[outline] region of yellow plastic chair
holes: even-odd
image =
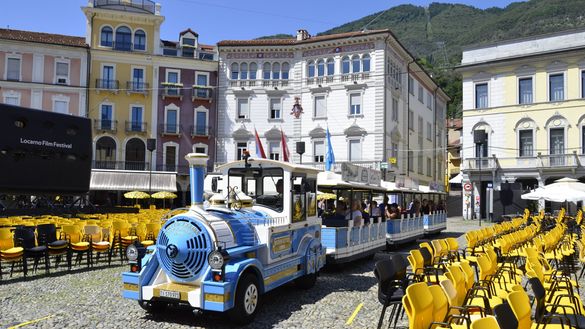
[[[486,318],[482,318],[474,320],[471,324],[471,329],[498,329],[500,328],[497,321],[494,317],[484,317]]]
[[[0,228],[0,281],[2,278],[2,264],[5,263],[10,264],[11,266],[10,276],[12,277],[15,265],[19,263],[21,264],[23,272],[24,272],[25,261],[23,256],[24,254],[24,249],[21,247],[15,247],[14,244],[13,234],[10,230],[11,228],[6,227],[4,228]]]

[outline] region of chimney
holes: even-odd
[[[185,159],[189,162],[190,168],[191,203],[191,207],[195,207],[203,205],[204,181],[207,167],[208,155],[203,153],[190,153],[185,156]]]
[[[298,29],[300,30],[297,30],[297,34],[296,39],[298,41],[306,40],[310,38],[310,35],[307,30],[302,29]]]

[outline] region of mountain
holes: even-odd
[[[532,0],[524,2],[515,2],[504,8],[489,8],[484,10],[465,5],[442,3],[433,3],[426,7],[410,5],[399,5],[325,31],[319,34],[329,34],[363,30],[365,26],[369,30],[390,28],[403,45],[415,56],[421,59],[421,64],[431,71],[439,84],[453,99],[449,107],[449,115],[458,118],[461,114],[461,77],[451,69],[460,63],[462,47],[470,45],[491,43],[496,41],[585,27],[585,0]]]

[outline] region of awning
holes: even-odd
[[[462,173],[461,172],[449,180],[449,183],[457,184],[461,184],[463,179]]]
[[[150,175],[148,171],[132,171],[110,170],[100,170],[92,169],[90,184],[90,190],[103,190],[126,191],[134,190],[145,191],[149,191],[149,177]],[[165,191],[176,192],[176,173],[170,172],[152,172],[150,183],[150,191]]]

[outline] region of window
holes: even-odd
[[[431,158],[427,157],[427,169],[426,173],[427,171],[427,176],[432,176],[432,165]]]
[[[139,106],[132,106],[131,111],[131,118],[130,129],[128,130],[135,132],[140,132],[145,130],[143,128],[142,130],[143,118],[143,108]]]
[[[177,170],[176,166],[177,156],[177,146],[173,145],[165,145],[164,150],[164,160],[165,168],[163,168],[167,171],[175,171]]]
[[[326,116],[326,103],[325,96],[315,96],[314,99],[314,117],[317,118],[325,118]]]
[[[551,74],[549,77],[549,100],[552,101],[560,101],[564,100],[564,75],[565,74],[562,73],[558,74]]]
[[[321,59],[317,61],[317,76],[321,77],[325,75],[325,63],[323,59]]]
[[[197,143],[199,144],[194,144],[192,147],[194,153],[202,153],[207,154],[208,147],[207,145],[202,143]]]
[[[132,71],[132,84],[131,89],[134,91],[143,91],[145,90],[144,77],[144,69],[142,68],[133,68]]]
[[[408,113],[409,117],[408,118],[408,127],[410,130],[414,130],[414,114],[412,110],[409,110]]]
[[[53,103],[53,112],[65,114],[69,114],[68,103],[67,101],[59,100],[55,100]]]
[[[360,59],[358,55],[353,55],[352,58],[352,71],[353,73],[357,73],[360,72]]]
[[[313,144],[313,157],[314,155],[313,161],[321,163],[324,162],[325,152],[325,142],[323,141],[314,141]]]
[[[357,116],[362,114],[361,109],[361,94],[354,93],[349,95],[350,99],[349,103],[350,103],[349,115],[353,116]]]
[[[426,127],[427,125],[427,138],[428,140],[432,140],[432,127],[431,123],[427,122]]]
[[[350,72],[350,60],[348,56],[344,56],[342,59],[342,74],[349,74]]]
[[[182,45],[190,46],[195,47],[195,39],[193,38],[183,38],[182,41]]]
[[[197,74],[197,86],[207,86],[208,84],[208,75],[206,74]]]
[[[137,50],[142,50],[142,51],[146,50],[146,36],[145,32],[141,30],[137,30],[134,35],[134,49]]]
[[[55,83],[60,84],[68,84],[69,78],[69,63],[67,62],[58,62],[60,61],[56,62],[55,73]]]
[[[270,106],[270,119],[281,119],[281,113],[282,103],[280,98],[270,98],[269,102]]]
[[[240,66],[240,79],[242,80],[246,80],[248,77],[248,67],[247,63],[241,63]]]
[[[168,56],[177,56],[177,49],[165,48],[163,50],[163,55]]]
[[[395,158],[396,160],[398,157],[398,143],[391,143],[391,157]]]
[[[238,98],[237,101],[237,119],[248,119],[249,117],[249,100],[246,98]]]
[[[520,157],[527,156],[533,156],[533,130],[520,130],[519,133],[519,155]]]
[[[166,82],[170,84],[178,85],[180,83],[179,80],[179,71],[176,71],[166,70]],[[177,87],[167,87],[165,92],[169,95],[178,95],[179,93],[179,88]]]
[[[257,73],[258,67],[256,63],[255,62],[251,62],[249,66],[249,76],[250,80],[256,80],[257,78]]]
[[[284,80],[288,80],[289,78],[290,64],[287,62],[286,62],[282,64],[282,79]]]
[[[309,61],[308,66],[308,71],[307,73],[309,78],[313,78],[315,75],[315,63],[313,61]]]
[[[413,155],[413,151],[408,151],[408,170],[409,172],[413,172],[414,170]]]
[[[244,151],[248,150],[247,149],[247,142],[240,142],[236,143],[236,160],[243,160]]]
[[[113,31],[111,27],[106,26],[102,28],[101,33],[100,41],[100,45],[106,47],[112,47],[113,43]]]
[[[399,121],[399,117],[398,100],[394,98],[392,100],[392,117],[391,115],[392,121],[398,122]]]
[[[422,151],[419,151],[419,153],[417,161],[418,172],[419,174],[423,174],[423,156]]]
[[[101,106],[101,111],[100,120],[101,118],[100,126],[102,130],[113,130],[113,105],[103,104]]]
[[[20,74],[21,72],[21,60],[20,58],[8,57],[7,60],[7,64],[6,79],[9,80],[19,81],[21,78]]]
[[[111,162],[116,160],[116,143],[114,139],[108,136],[104,136],[100,138],[96,141],[95,159],[94,157],[96,168],[103,169],[115,169],[115,164]]]
[[[208,134],[208,128],[207,124],[208,118],[207,119],[208,114],[207,109],[202,109],[204,110],[196,110],[195,113],[195,128],[194,135],[199,136],[207,136]]]
[[[532,77],[527,77],[529,78],[521,78],[517,81],[519,81],[519,104],[531,104],[533,101],[533,88]]]
[[[438,147],[442,147],[443,145],[443,139],[444,137],[441,129],[436,130],[438,131],[437,134],[438,138],[437,139],[437,143]]]
[[[206,74],[197,74],[196,77],[196,85],[199,86],[208,86],[208,75]],[[196,90],[195,88],[196,96],[196,97],[201,98],[209,98],[210,96],[210,90],[205,88],[197,88]]]
[[[178,122],[179,119],[178,114],[178,109],[172,108],[167,108],[166,111],[165,128],[165,132],[167,133],[174,134],[178,134],[179,129]]]
[[[488,155],[488,139],[486,138],[483,143],[475,143],[475,157],[487,157]],[[487,132],[484,130],[479,130],[482,131],[487,137]]]
[[[183,47],[181,50],[181,56],[187,58],[193,58],[195,54],[195,52],[194,48],[188,47]]]
[[[117,50],[128,51],[132,50],[131,34],[131,30],[127,27],[122,26],[116,29],[116,32],[114,44],[114,48]]]
[[[564,157],[565,149],[564,147],[565,143],[564,138],[565,128],[551,128],[549,131],[549,152],[551,156],[550,161],[551,166],[557,166],[564,165],[564,161],[565,161]]]
[[[333,76],[335,74],[335,70],[334,59],[330,58],[328,59],[327,60],[327,75],[329,76]]]
[[[199,52],[199,59],[204,60],[212,60],[214,59],[214,55],[211,53]]]
[[[362,58],[362,71],[365,72],[369,72],[370,70],[370,56],[367,54],[365,54]]]
[[[582,145],[582,154],[585,154],[585,126],[584,124],[581,128],[582,132],[582,137],[581,141]]]
[[[424,130],[424,124],[423,119],[419,114],[418,119],[418,144],[422,149]]]
[[[423,103],[424,105],[424,90],[421,84],[419,84],[418,89],[418,98],[419,102]]]
[[[231,79],[233,80],[237,80],[239,76],[239,67],[238,63],[232,63],[231,68]]]
[[[431,93],[427,93],[427,103],[426,105],[429,110],[432,110],[433,108],[433,98]]]
[[[269,153],[269,159],[274,160],[280,160],[280,142],[270,142],[268,143]]]
[[[487,108],[488,106],[488,84],[486,83],[482,83],[480,84],[476,84],[475,87],[475,107],[476,109]]]
[[[414,96],[414,81],[412,77],[410,75],[408,78],[408,90],[410,94]]]
[[[20,98],[19,96],[11,95],[5,95],[4,98],[4,103],[6,104],[18,106],[20,105]]]
[[[263,79],[266,80],[270,80],[271,74],[271,64],[269,63],[264,63],[263,68]]]
[[[101,87],[107,89],[116,89],[114,72],[114,67],[110,65],[104,65],[102,68],[102,83]]]
[[[275,80],[279,80],[280,78],[280,63],[274,63],[272,66],[272,79]]]
[[[348,160],[351,161],[360,161],[362,158],[362,151],[361,142],[362,141],[353,139],[348,141],[349,147],[349,156]]]

